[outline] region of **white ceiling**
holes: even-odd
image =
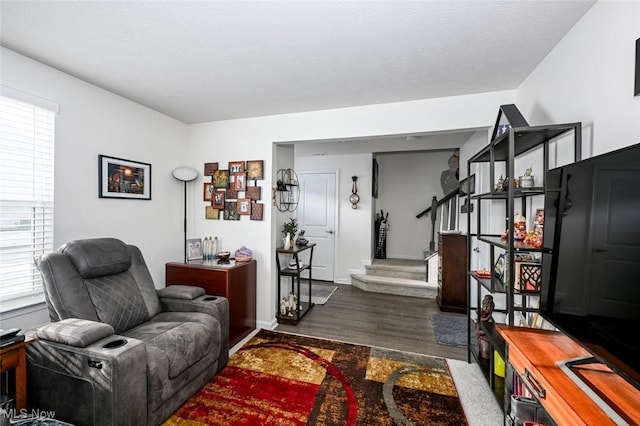
[[[8,48],[187,123],[307,111],[515,89],[582,16],[596,0],[430,1],[112,1],[0,1],[1,44]]]

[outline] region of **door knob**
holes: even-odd
[[[332,230],[327,230],[326,233],[332,234],[335,232]]]

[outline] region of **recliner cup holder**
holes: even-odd
[[[218,297],[212,296],[207,296],[203,298],[200,300],[206,301],[210,301],[217,300]]]
[[[114,349],[123,346],[127,343],[127,339],[117,339],[107,343],[102,346],[103,349]]]

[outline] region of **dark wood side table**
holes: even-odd
[[[277,281],[277,296],[276,317],[279,323],[296,325],[302,318],[314,305],[311,301],[312,268],[313,250],[316,244],[311,243],[303,246],[295,245],[289,249],[285,249],[282,247],[276,249]],[[291,293],[295,294],[297,305],[294,310],[289,310],[286,312],[281,312],[281,303],[282,299],[281,288],[281,278],[285,276],[291,277]],[[301,278],[301,273],[308,270],[309,271],[308,284],[308,296],[307,300],[302,300],[300,292]],[[288,262],[281,266],[280,257],[283,255],[291,255],[295,263],[295,268],[289,267]],[[301,265],[299,255],[307,250],[310,250],[308,263]],[[288,294],[285,294],[285,298],[288,300]]]
[[[441,311],[462,313],[466,313],[467,307],[467,236],[464,234],[440,233],[438,240],[438,253],[439,257],[437,301]]]
[[[210,295],[226,297],[229,302],[230,319],[229,330],[229,345],[233,346],[256,329],[256,261],[238,262],[231,260],[226,263],[220,263],[216,260],[211,261],[171,262],[166,264],[166,286],[180,284],[197,286],[203,288]]]
[[[0,349],[0,375],[14,369],[15,378],[14,381],[16,408],[18,411],[27,408],[26,402],[27,400],[26,359],[26,346],[33,340],[28,338],[23,341],[9,345]]]

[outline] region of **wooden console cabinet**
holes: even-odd
[[[166,286],[180,284],[202,287],[210,295],[226,297],[229,302],[230,328],[229,332],[230,348],[236,344],[250,333],[256,329],[256,261],[252,260],[248,262],[236,262],[232,260],[227,264],[219,264],[215,261],[170,262],[166,264]]]
[[[616,425],[614,421],[555,363],[579,357],[590,356],[588,352],[568,337],[559,332],[501,325],[497,325],[496,329],[506,342],[507,348],[507,374],[506,381],[510,382],[509,372],[510,368],[539,402],[556,424],[576,426],[581,425]],[[610,405],[613,410],[629,424],[640,424],[640,391],[602,364],[586,364],[576,368],[588,383],[590,388]],[[505,393],[505,415],[509,413],[510,392]]]
[[[12,387],[15,394],[15,404],[14,408],[18,410],[22,410],[27,408],[26,352],[26,346],[31,342],[31,338],[24,341],[9,345],[0,349],[0,377],[5,380],[4,375],[13,370],[14,373],[12,383],[7,383],[6,387]],[[4,389],[7,391],[10,389]]]
[[[467,305],[467,236],[463,234],[440,233],[438,243],[438,277],[437,302],[441,311],[445,311],[461,313],[466,313]]]

